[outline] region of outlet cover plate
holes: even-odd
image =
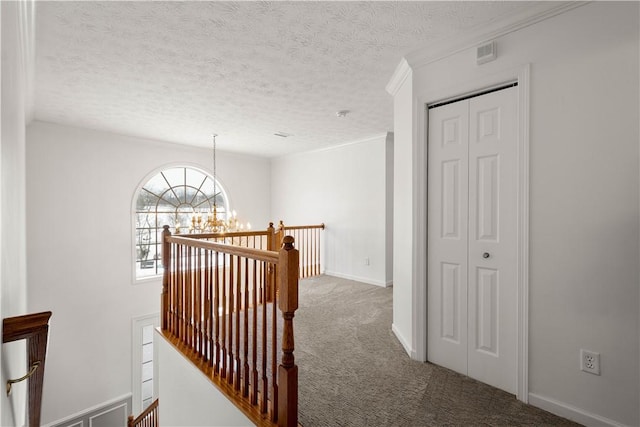
[[[600,375],[600,354],[598,353],[583,349],[580,349],[580,368],[582,371],[596,375]]]

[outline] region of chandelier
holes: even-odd
[[[219,233],[233,232],[247,230],[251,230],[251,225],[247,221],[246,225],[238,220],[235,209],[231,212],[231,216],[227,211],[222,215],[225,217],[219,217],[217,203],[217,194],[218,196],[217,181],[216,154],[216,140],[217,134],[212,134],[213,144],[213,180],[214,188],[213,205],[210,211],[206,212],[204,218],[202,212],[194,212],[191,218],[191,223],[189,227],[189,233],[200,233],[204,232]]]

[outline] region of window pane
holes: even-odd
[[[208,195],[210,195],[214,194],[214,184],[213,179],[212,179],[208,177],[201,187],[200,186],[201,191]],[[220,186],[217,186],[217,188],[215,188],[216,192],[220,192]]]
[[[142,347],[142,361],[143,363],[148,362],[153,360],[153,342],[145,344]]]
[[[153,395],[153,380],[149,380],[142,383],[142,400],[151,399]]]
[[[140,193],[136,202],[136,211],[141,212],[146,212],[153,211],[158,200],[156,196],[143,189]]]
[[[171,211],[175,210],[181,203],[180,199],[177,196],[175,189],[169,189],[161,194],[161,198],[158,202],[157,209],[164,212]]]
[[[170,185],[171,187],[182,186],[185,184],[185,168],[172,168],[162,172],[162,173]]]
[[[158,195],[162,194],[165,190],[169,188],[169,186],[164,178],[161,174],[157,174],[146,183],[143,188],[152,193]]]
[[[153,361],[151,361],[143,364],[142,365],[142,381],[144,382],[149,380],[153,378]]]
[[[153,342],[153,329],[154,331],[153,325],[147,325],[142,328],[143,344],[147,344]]]
[[[152,397],[149,398],[143,401],[143,411],[149,406],[154,402],[153,401]]]
[[[205,179],[206,176],[201,172],[197,170],[189,168],[186,168],[186,181],[187,185],[190,185],[196,188],[200,188],[200,186]]]

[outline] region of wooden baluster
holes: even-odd
[[[179,269],[180,273],[178,286],[177,291],[177,315],[179,324],[178,325],[178,337],[181,342],[184,337],[185,330],[184,319],[184,297],[185,275],[185,261],[184,257],[185,247],[181,245],[178,246],[179,260],[180,265]]]
[[[277,251],[279,247],[278,236],[273,226],[273,223],[269,223],[267,239],[267,250],[272,251]],[[262,294],[269,299],[272,292],[272,289],[275,285],[275,276],[272,264],[268,264],[264,267],[266,267],[268,271],[268,275],[266,283],[266,292]],[[262,301],[263,305],[265,302],[269,302],[272,300],[266,299]]]
[[[277,307],[276,303],[277,299],[277,287],[273,288],[272,298],[271,339],[272,348],[271,361],[272,378],[271,382],[272,390],[271,394],[272,398],[272,408],[271,421],[277,421],[278,411],[278,380],[277,357],[277,346],[278,338],[277,334],[278,330],[277,323]],[[279,265],[276,268],[276,277],[278,277],[278,271]]]
[[[187,280],[185,290],[185,311],[186,333],[186,340],[185,342],[188,348],[192,348],[193,327],[192,298],[194,281],[193,272],[193,267],[192,263],[193,257],[193,248],[189,246],[187,249]]]
[[[268,283],[262,287],[263,301],[262,308],[262,369],[261,373],[262,377],[261,413],[266,413],[268,409],[268,389],[267,366],[267,298],[268,298],[266,294],[269,287]],[[272,264],[267,264],[263,272],[263,281],[268,281],[270,272],[273,268]]]
[[[205,302],[204,311],[204,324],[205,328],[204,335],[205,339],[206,355],[205,359],[208,363],[208,366],[211,366],[212,356],[213,356],[212,331],[212,288],[213,284],[211,262],[211,251],[206,249],[204,262],[205,266],[205,293],[204,298]]]
[[[311,255],[312,263],[312,267],[311,272],[312,276],[313,276],[317,275],[316,270],[316,252],[315,247],[316,243],[317,229],[314,228],[312,231],[312,257]]]
[[[257,405],[258,383],[257,360],[257,336],[258,332],[257,327],[258,305],[257,306],[258,280],[257,272],[258,264],[256,260],[253,260],[253,311],[252,309],[253,317],[253,332],[251,337],[252,341],[252,378],[251,383],[252,387],[251,396],[251,405]]]
[[[220,309],[221,305],[220,298],[219,273],[219,253],[215,251],[214,260],[214,304],[213,311],[215,320],[214,325],[215,337],[214,341],[215,345],[215,352],[214,373],[220,375]]]
[[[197,352],[200,359],[202,356],[202,343],[201,336],[202,328],[201,321],[202,317],[201,313],[202,301],[201,295],[202,289],[201,252],[201,248],[195,248],[195,266],[193,294],[193,306],[194,340],[192,344],[194,348]]]
[[[236,391],[240,391],[241,381],[241,359],[240,361],[241,353],[240,329],[241,311],[242,313],[241,275],[241,260],[240,256],[236,256],[236,279],[235,283],[236,287],[235,298],[235,347],[236,351],[235,358],[235,368],[234,370],[235,374],[234,383]]]
[[[249,397],[249,334],[248,336],[249,328],[249,280],[248,259],[243,258],[244,266],[244,285],[243,289],[244,293],[244,355],[244,361],[243,392],[244,397]]]
[[[227,371],[227,341],[226,326],[228,314],[226,289],[227,289],[226,271],[227,255],[223,253],[222,271],[220,287],[221,285],[222,298],[221,329],[221,341],[222,351],[221,355],[222,359],[221,368],[221,377],[226,379]]]
[[[294,340],[293,319],[298,306],[298,297],[299,253],[294,247],[294,239],[287,235],[284,241],[284,245],[280,252],[279,261],[280,277],[279,275],[280,286],[279,307],[282,313],[284,321],[282,339],[282,356],[281,363],[278,369],[280,403],[278,407],[278,425],[292,427],[297,426],[298,396],[298,368],[295,363],[294,352]]]
[[[161,301],[161,314],[162,318],[161,320],[162,330],[169,330],[169,285],[171,270],[170,272],[171,249],[171,245],[167,240],[171,235],[168,225],[163,226],[162,239],[162,255],[163,275]]]
[[[173,244],[173,260],[174,268],[170,280],[171,288],[171,296],[172,300],[171,304],[172,316],[172,332],[174,336],[178,336],[179,330],[178,317],[177,313],[178,309],[178,292],[179,278],[181,273],[179,267],[179,248],[178,244]]]
[[[307,262],[307,267],[306,269],[307,273],[307,277],[311,277],[313,275],[312,270],[312,257],[311,259],[312,252],[311,245],[313,241],[312,231],[314,231],[311,229],[306,229],[305,232],[307,236],[307,252],[306,256]]]
[[[228,354],[229,360],[227,374],[227,379],[229,384],[233,384],[234,380],[234,345],[233,341],[234,337],[233,330],[233,321],[235,310],[234,287],[234,256],[229,256],[229,278],[227,284],[229,291],[229,298],[228,305],[229,309],[227,326],[228,324]]]

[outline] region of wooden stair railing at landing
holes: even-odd
[[[248,231],[250,230],[220,233],[206,233],[184,234],[179,235],[195,239],[200,239],[220,243],[225,243],[237,246],[276,251],[281,247],[285,233],[295,238],[296,247],[299,251],[299,278],[307,278],[322,274],[321,263],[321,233],[325,228],[325,224],[293,226],[286,226],[281,219],[276,229],[273,222],[269,223],[269,227],[265,230]]]
[[[30,370],[20,379],[7,381],[7,396],[11,391],[11,384],[25,380],[28,380],[28,398],[27,402],[29,427],[40,427],[41,407],[46,351],[48,336],[49,320],[52,314],[51,311],[7,318],[3,319],[2,344],[27,339],[27,362]]]
[[[261,232],[189,235],[171,235],[168,225],[163,230],[163,286],[161,304],[161,331],[165,339],[202,371],[218,389],[230,399],[251,421],[260,426],[297,426],[298,398],[298,369],[295,363],[294,348],[293,319],[298,305],[299,252],[294,246],[294,237],[282,236],[280,250],[271,250],[281,241],[272,224],[264,240]],[[241,237],[245,239],[243,246],[218,242]],[[283,318],[278,321],[278,307]]]
[[[159,401],[160,400],[156,399],[138,416],[134,418],[134,415],[129,415],[127,423],[127,427],[159,427]]]

